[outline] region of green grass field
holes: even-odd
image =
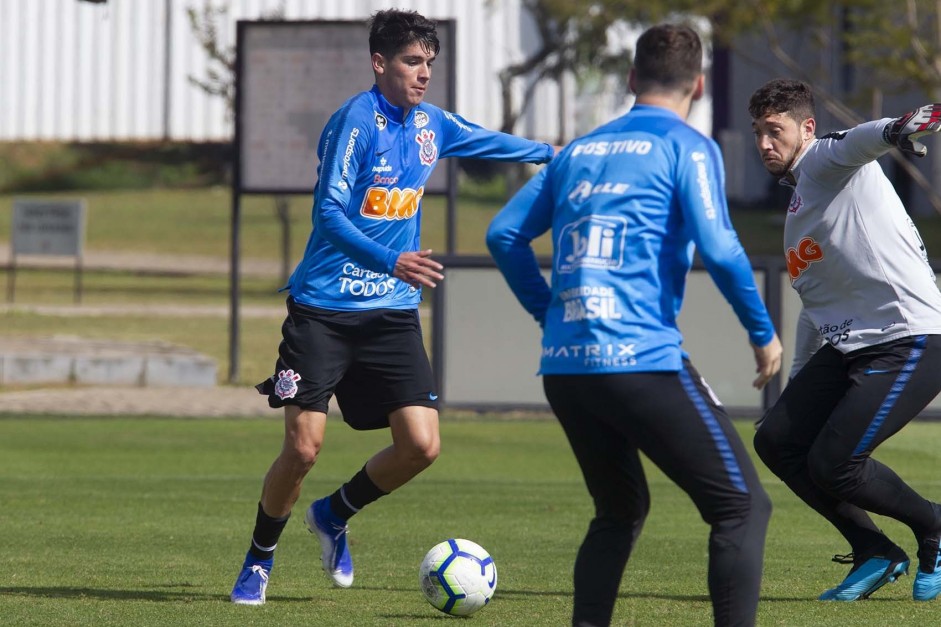
[[[354,519],[351,534],[358,579],[351,590],[332,589],[319,569],[317,544],[303,528],[299,506],[283,537],[265,608],[233,607],[227,597],[248,543],[262,477],[281,444],[279,420],[199,420],[0,416],[0,625],[442,625],[451,620],[426,604],[418,591],[417,568],[426,550],[447,537],[464,536],[483,544],[495,557],[501,582],[493,604],[470,619],[476,625],[523,626],[569,624],[572,562],[590,514],[590,502],[560,429],[552,420],[517,422],[491,417],[444,415],[442,458],[417,480]],[[760,625],[881,625],[936,624],[941,605],[911,602],[911,576],[862,603],[837,604],[816,603],[815,596],[841,579],[846,568],[829,562],[830,555],[848,550],[835,532],[764,471],[763,478],[776,506],[769,533]],[[225,276],[165,276],[88,270],[83,303],[142,307],[141,313],[118,315],[49,315],[20,311],[0,313],[0,337],[63,334],[99,339],[162,340],[194,348],[217,359],[220,373],[227,372],[227,319],[223,317],[167,317],[149,314],[145,308],[162,304],[227,305],[228,285]],[[686,496],[654,469],[649,471],[654,507],[623,582],[615,618],[617,625],[709,625],[711,621],[705,581],[707,529]],[[228,256],[230,198],[227,189],[77,192],[39,196],[86,197],[88,208],[88,250]],[[333,490],[386,441],[387,433],[357,433],[331,422],[323,455],[305,485],[302,503]],[[878,453],[927,496],[941,500],[941,484],[936,477],[941,424],[917,422],[885,445]],[[241,384],[251,384],[269,374],[280,337],[280,315],[241,320]],[[279,233],[271,198],[246,197],[243,209],[243,258],[279,259]],[[72,305],[70,272],[24,271],[17,280],[18,305]],[[499,202],[478,197],[459,200],[458,252],[484,254],[483,233]],[[781,226],[765,212],[732,215],[749,254],[780,254]],[[444,240],[443,200],[428,198],[424,209],[424,244],[441,252]],[[281,304],[276,280],[245,278],[242,284],[244,305]],[[299,256],[309,231],[309,197],[292,197],[292,251]],[[917,219],[930,254],[941,255],[941,218]],[[8,243],[12,196],[0,196],[0,243]],[[879,523],[914,556],[914,541],[903,527],[885,519]],[[742,423],[743,436],[750,442],[751,425]]]
[[[493,554],[499,571],[499,588],[491,605],[469,619],[467,624],[505,626],[565,625],[570,617],[572,561],[590,515],[590,502],[559,426],[552,420],[507,421],[491,416],[445,416],[442,426],[443,450],[438,462],[412,483],[364,511],[351,522],[351,544],[357,570],[353,589],[333,589],[319,568],[317,543],[304,529],[299,504],[281,540],[266,607],[234,607],[227,598],[247,546],[262,477],[281,443],[280,420],[37,417],[0,419],[0,623],[7,625],[443,625],[456,620],[435,611],[419,594],[416,571],[426,550],[446,537],[463,536],[479,542]],[[830,555],[847,551],[838,535],[761,468],[775,507],[768,538],[760,625],[936,625],[941,602],[917,604],[910,599],[912,576],[885,588],[871,600],[853,603],[821,603],[814,596],[841,579],[846,567],[829,562]],[[616,625],[711,625],[705,579],[707,528],[685,495],[651,467],[652,511],[621,586],[615,618]],[[322,456],[304,486],[301,504],[329,492],[355,472],[373,451],[386,444],[387,432],[356,433],[339,422],[331,422]],[[926,495],[939,498],[939,423],[915,423],[884,446],[879,455]],[[914,556],[914,541],[897,522],[880,520],[885,530]],[[742,422],[741,433],[749,441],[752,425]]]

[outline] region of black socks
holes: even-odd
[[[361,469],[351,479],[329,497],[331,510],[337,517],[347,520],[368,504],[388,494],[377,487],[367,474],[365,466]]]
[[[259,501],[255,526],[249,553],[254,557],[260,560],[270,560],[273,556],[279,538],[291,514],[282,518],[272,518],[265,513]]]

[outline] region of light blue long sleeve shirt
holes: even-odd
[[[498,266],[520,303],[543,327],[541,374],[572,374],[680,370],[683,357],[681,333],[676,323],[695,249],[722,294],[726,297],[754,345],[766,346],[776,333],[757,289],[748,258],[730,222],[724,191],[723,161],[717,144],[688,125],[677,114],[659,107],[638,105],[625,115],[572,142],[511,199],[491,223],[486,241]],[[551,229],[553,245],[551,285],[542,277],[530,242]]]
[[[414,309],[421,300],[421,291],[391,276],[400,252],[420,250],[421,202],[426,182],[441,157],[462,157],[543,163],[553,158],[554,150],[551,145],[485,129],[426,102],[406,112],[388,102],[376,86],[351,98],[332,116],[322,133],[318,149],[319,166],[312,213],[313,228],[302,259],[289,280],[290,295],[299,303],[334,310],[356,310],[382,308]]]

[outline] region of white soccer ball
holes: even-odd
[[[475,612],[489,603],[495,591],[497,583],[497,573],[493,559],[488,552],[479,545],[469,540],[456,538],[447,540],[436,545],[426,555],[419,569],[419,583],[424,596],[432,606],[445,613],[458,616],[467,616]]]

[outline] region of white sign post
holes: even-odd
[[[75,303],[81,302],[81,277],[83,249],[85,234],[85,200],[61,200],[15,199],[13,203],[13,218],[11,236],[11,262],[9,266],[10,274],[8,282],[8,302],[14,302],[16,261],[18,255],[71,256],[75,257]]]

